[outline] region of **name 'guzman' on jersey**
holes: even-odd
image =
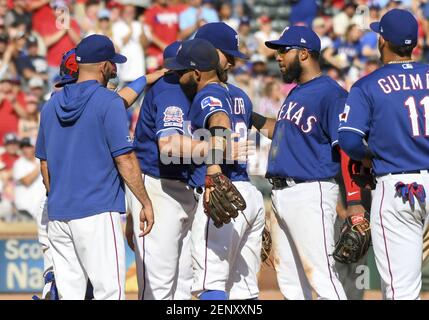
[[[132,151],[132,143],[129,133],[126,113],[122,98],[118,94],[103,87],[95,80],[66,85],[64,89],[52,96],[42,109],[41,120],[36,147],[36,157],[48,161],[50,180],[50,192],[48,198],[48,212],[49,220],[67,220],[78,219],[105,212],[125,212],[125,200],[124,185],[113,158]]]
[[[167,164],[162,161],[168,157],[161,158],[158,143],[158,138],[176,134],[190,135],[189,121],[187,119],[189,111],[190,103],[181,89],[176,76],[172,75],[168,75],[159,79],[148,91],[143,101],[135,131],[134,147],[141,166],[142,171],[146,174],[159,178],[175,179],[187,182],[189,174],[188,171],[189,165],[184,165],[182,159],[170,159],[175,164]]]
[[[339,114],[344,105],[348,93],[328,76],[321,76],[297,86],[291,91],[281,107],[278,114],[268,160],[267,177],[289,177],[304,180],[314,180],[329,179],[335,176],[339,170],[339,157],[337,152],[333,152],[333,148],[338,142],[338,134]]]
[[[351,89],[343,112],[341,116],[339,131],[346,130],[356,132],[367,139],[369,149],[376,155],[373,161],[373,167],[375,174],[380,175],[391,173],[427,169],[429,169],[429,66],[419,63],[405,63],[401,64],[388,64],[370,74],[356,82]]]
[[[227,87],[217,83],[211,83],[198,92],[192,103],[189,117],[192,124],[192,132],[195,133],[195,130],[202,128],[207,129],[207,121],[215,112],[225,112],[229,117],[231,124],[231,130],[240,134],[240,139],[247,139],[247,131],[250,127],[251,115],[253,106],[250,99],[244,91],[233,85],[227,83]],[[248,181],[247,169],[247,165],[242,163],[236,163],[227,165],[221,165],[222,171],[232,181]],[[205,182],[206,169],[205,165],[195,166],[190,178],[189,185],[196,187],[204,186]]]

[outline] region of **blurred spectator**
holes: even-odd
[[[219,16],[219,20],[227,24],[232,28],[237,31],[239,25],[239,21],[238,19],[233,17],[232,6],[230,2],[226,0],[222,0],[218,2],[217,1],[216,8]]]
[[[248,17],[242,17],[239,26],[238,31],[240,42],[241,43],[243,43],[248,51],[246,55],[251,56],[257,52],[259,45],[257,40],[254,35],[251,31],[250,20]]]
[[[32,95],[26,95],[26,109],[27,113],[26,117],[19,118],[18,129],[18,135],[22,138],[29,138],[35,141],[37,137],[39,126],[39,108],[38,104],[39,102],[37,97]]]
[[[32,20],[31,13],[27,11],[27,0],[14,0],[14,8],[7,13],[5,19],[5,23],[8,28],[14,28],[20,25],[24,25],[24,31],[28,33],[31,31],[32,24]]]
[[[333,30],[336,36],[344,36],[346,32],[347,29],[352,22],[356,11],[356,7],[355,3],[351,0],[346,0],[343,7],[341,11],[333,17]]]
[[[168,0],[155,0],[153,5],[144,12],[144,19],[145,23],[148,27],[148,36],[150,43],[147,49],[147,57],[146,61],[148,73],[155,70],[162,66],[163,60],[163,56],[162,54],[165,47],[178,39],[179,29],[179,14],[185,8],[180,5],[170,5]]]
[[[266,47],[265,45],[265,41],[276,39],[280,36],[278,32],[272,30],[271,20],[268,16],[264,15],[259,17],[258,21],[259,31],[255,32],[255,37],[258,43],[258,53],[268,59],[274,60],[275,51]]]
[[[29,94],[37,99],[38,110],[41,110],[42,105],[46,102],[44,96],[45,94],[44,83],[42,79],[36,76],[36,77],[31,78],[28,83],[29,90]]]
[[[0,221],[4,220],[8,221],[12,215],[13,211],[13,209],[12,202],[8,199],[7,198],[5,194],[5,188],[6,184],[3,173],[4,174],[5,165],[0,159]]]
[[[197,29],[206,23],[218,22],[219,20],[218,13],[212,7],[210,1],[204,0],[187,0],[189,7],[179,14],[179,26],[180,32],[178,38],[182,40],[192,39],[195,34]]]
[[[80,26],[82,30],[83,35],[85,36],[96,33],[95,32],[98,15],[98,13],[100,9],[100,5],[98,0],[88,0],[85,4],[85,14],[83,18],[79,21]]]
[[[97,21],[94,32],[96,34],[101,34],[113,39],[113,31],[112,22],[110,18],[111,14],[110,13],[107,9],[103,9],[99,11]],[[88,33],[89,36],[92,33]]]
[[[15,50],[13,44],[9,42],[9,38],[7,34],[0,34],[0,79],[2,79],[9,76],[14,73],[14,72],[13,68],[12,70],[13,64],[11,63],[14,51]]]
[[[49,13],[44,8],[44,20],[40,22],[39,29],[40,27],[39,34],[43,37],[47,50],[47,57],[49,81],[49,87],[53,86],[53,80],[58,73],[61,60],[63,53],[73,48],[80,40],[80,29],[75,19],[74,19],[68,15],[69,10],[65,1],[59,0],[54,0]]]
[[[319,36],[321,43],[321,51],[323,51],[327,48],[332,46],[333,41],[332,40],[328,35],[329,29],[326,23],[324,18],[320,17],[318,17],[313,20],[312,27],[313,31]]]
[[[28,36],[26,44],[26,53],[23,52],[15,61],[15,64],[18,74],[22,77],[27,80],[37,76],[38,77],[46,81],[48,80],[48,68],[47,64],[46,59],[38,54],[38,42],[37,38],[33,36]]]
[[[290,25],[304,25],[310,27],[312,26],[313,20],[317,15],[318,9],[318,1],[314,0],[294,0],[290,2],[292,2],[291,11],[289,19]]]
[[[123,82],[127,82],[132,81],[143,75],[145,72],[145,58],[143,48],[148,45],[148,41],[146,37],[141,23],[135,20],[136,16],[136,11],[134,6],[130,5],[126,5],[123,10],[122,15],[122,19],[117,22],[113,25],[113,39],[119,50],[119,52],[127,57],[127,62],[118,66],[118,75]]]
[[[110,12],[110,20],[112,24],[120,20],[121,14],[123,7],[124,6],[120,3],[116,1],[112,0],[107,3],[107,8]]]
[[[342,71],[347,72],[353,66],[362,69],[363,68],[362,57],[362,48],[360,40],[362,33],[357,25],[352,24],[348,28],[345,35],[345,39],[339,38],[334,42],[333,47],[326,49],[323,56],[325,60],[333,66]]]
[[[17,79],[11,78],[0,80],[0,140],[7,132],[18,132],[18,122],[20,117],[25,117],[27,113],[25,109],[25,96],[21,90],[20,92],[20,85]],[[0,143],[4,143],[1,139]]]
[[[259,102],[258,106],[258,110],[257,112],[262,114],[267,117],[272,118],[276,118],[279,110],[285,97],[283,95],[280,82],[278,80],[274,80],[267,83],[264,90],[263,95]]]
[[[19,141],[18,136],[14,133],[9,132],[5,134],[2,140],[3,140],[4,147],[4,151],[5,152],[0,155],[0,160],[4,165],[5,172],[6,171],[10,171],[10,175],[12,169],[15,162],[19,157]]]
[[[45,189],[40,171],[40,167],[38,159],[35,156],[35,150],[34,143],[28,138],[23,138],[20,143],[20,146],[22,155],[15,163],[13,167],[13,178],[16,184],[15,191],[15,205],[18,213],[24,216],[29,216],[36,220],[41,211],[40,208],[41,203],[45,196]]]

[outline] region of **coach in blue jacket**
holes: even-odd
[[[113,44],[109,38],[99,35],[92,35],[82,40],[76,48],[76,59],[79,65],[79,77],[77,83],[69,85],[50,99],[43,109],[36,149],[36,155],[41,161],[41,168],[44,181],[48,194],[48,213],[49,217],[48,234],[53,253],[54,272],[60,299],[84,299],[88,277],[94,288],[94,298],[98,300],[105,299],[124,299],[125,271],[125,252],[123,235],[119,215],[125,211],[124,181],[144,207],[140,213],[142,236],[149,232],[153,224],[153,215],[151,203],[144,187],[138,162],[133,152],[132,143],[128,130],[126,113],[122,100],[118,94],[107,89],[106,86],[115,69],[115,63],[125,63],[126,57],[115,53]]]

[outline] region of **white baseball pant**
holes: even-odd
[[[377,177],[376,189],[372,193],[373,197],[371,211],[371,230],[373,246],[377,268],[381,277],[383,298],[391,300],[409,300],[420,299],[422,258],[423,244],[423,234],[429,208],[427,202],[421,205],[416,198],[413,210],[408,201],[404,202],[400,196],[396,193],[395,184],[400,181],[406,184],[416,182],[423,185],[427,194],[429,190],[429,173],[423,170],[421,174],[399,174]]]
[[[128,188],[126,192],[127,202],[133,218],[135,254],[138,281],[139,295],[140,299],[147,300],[191,300],[192,270],[191,252],[190,250],[191,228],[197,204],[194,194],[193,189],[183,182],[176,180],[155,178],[148,175],[143,175],[145,186],[153,205],[155,223],[150,233],[142,238],[138,237],[140,230],[138,221],[142,205]]]
[[[265,223],[265,213],[262,194],[249,182],[233,182],[246,201],[247,208],[234,220],[220,228],[215,227],[212,221],[204,212],[202,194],[200,197],[194,223],[192,227],[192,251],[194,275],[193,292],[197,296],[206,290],[215,290],[226,291],[229,295],[229,299],[236,300],[253,299],[258,298],[259,290],[257,277],[260,267],[260,259],[262,239],[262,233]]]
[[[274,216],[272,216],[272,235],[275,260],[275,268],[277,272],[277,278],[281,292],[286,299],[295,300],[312,299],[312,289],[319,299],[346,300],[346,296],[337,274],[332,254],[334,247],[334,225],[336,217],[336,206],[339,192],[338,185],[333,181],[315,181],[302,183],[278,190],[272,190],[272,204]]]
[[[71,300],[84,300],[87,288],[88,277],[94,288],[93,292],[95,300],[125,300],[125,252],[123,232],[121,227],[120,214],[116,212],[105,212],[85,218],[65,221],[53,220],[48,223],[48,236],[52,254],[55,278],[60,299]]]

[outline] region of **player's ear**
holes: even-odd
[[[299,53],[299,57],[301,61],[304,61],[308,59],[309,57],[309,51],[306,49],[302,50],[300,50]]]
[[[201,79],[202,74],[201,71],[197,70],[194,70],[194,75],[195,79],[199,82]]]

